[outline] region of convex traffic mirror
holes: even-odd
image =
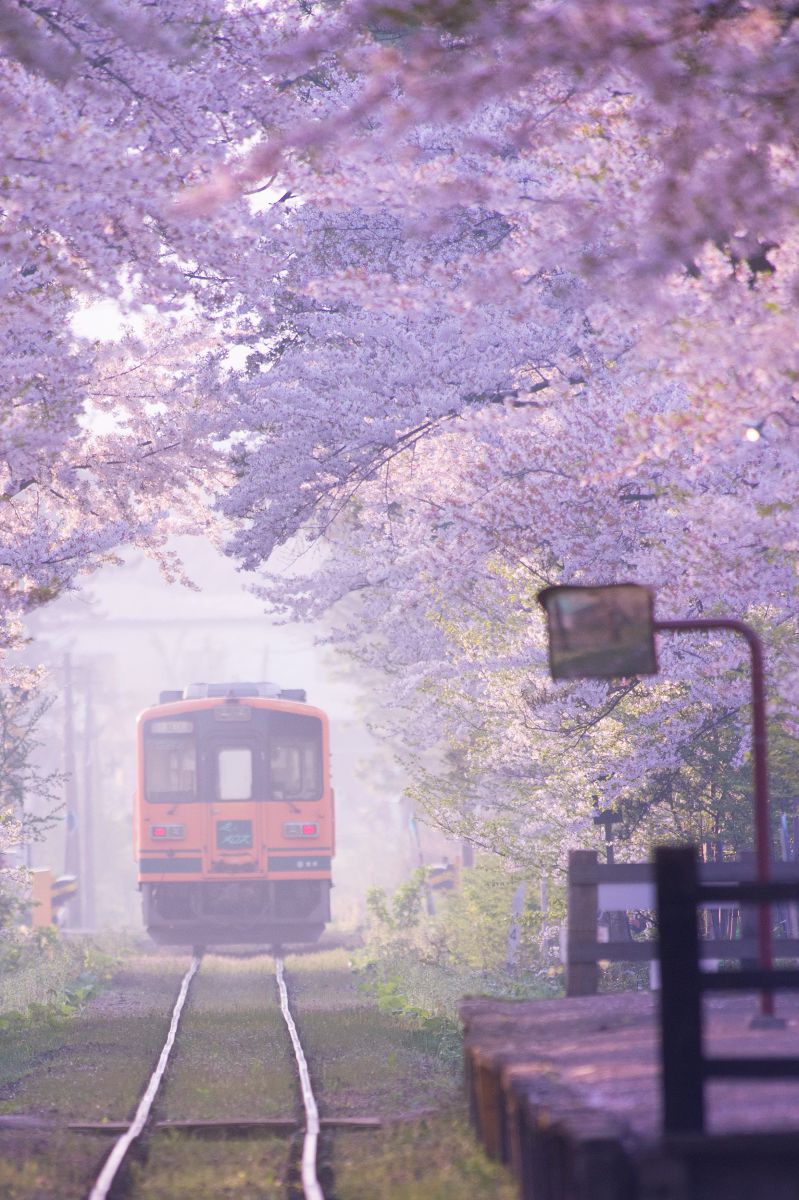
[[[614,584],[603,586],[552,586],[539,593],[538,598],[546,613],[548,625],[550,669],[553,679],[629,677],[636,675],[657,673],[653,623],[653,597],[649,588],[636,584]]]

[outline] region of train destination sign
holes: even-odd
[[[217,848],[222,849],[252,849],[253,839],[252,820],[230,819],[217,822],[216,829]]]
[[[552,586],[539,593],[538,599],[547,614],[550,669],[553,679],[608,678],[658,673],[654,639],[653,596],[647,587],[635,584],[615,584],[603,586]]]

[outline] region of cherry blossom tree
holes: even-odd
[[[666,682],[651,689],[576,686],[560,701],[539,685],[543,654],[535,618],[519,623],[515,605],[534,613],[529,580],[644,578],[674,613],[720,610],[751,616],[770,636],[777,698],[785,718],[794,712],[795,651],[779,632],[794,622],[795,528],[788,488],[795,464],[795,348],[790,331],[797,263],[793,224],[795,87],[783,73],[797,52],[793,16],[777,5],[419,6],[364,5],[323,16],[291,49],[331,73],[334,55],[356,66],[362,81],[348,111],[290,125],[254,151],[239,174],[226,173],[194,198],[199,207],[267,169],[291,171],[325,213],[393,214],[414,240],[450,226],[453,212],[488,213],[502,233],[489,250],[454,265],[424,254],[424,277],[404,276],[376,261],[344,262],[310,291],[357,316],[413,313],[397,327],[437,330],[431,294],[452,314],[445,372],[416,355],[415,397],[421,373],[442,407],[411,410],[406,425],[348,402],[344,438],[313,427],[299,493],[266,496],[255,478],[273,476],[281,442],[270,434],[252,459],[243,458],[231,511],[248,521],[233,543],[250,567],[306,520],[333,538],[324,577],[298,583],[294,599],[303,613],[354,591],[361,610],[339,636],[392,673],[391,705],[408,697],[407,740],[447,735],[459,761],[472,749],[482,793],[517,779],[528,805],[534,781],[550,831],[560,811],[585,823],[593,788],[611,800],[642,786],[655,765],[678,770],[724,694],[732,717],[746,702],[741,653],[734,645],[663,647]],[[359,369],[396,391],[392,355],[369,336],[366,353],[340,307],[311,352],[293,345],[288,386],[302,396],[307,361],[317,396],[331,380],[348,396],[363,395]],[[509,329],[540,330],[545,307],[573,325],[567,335],[505,357],[512,374],[489,386],[466,333],[484,323],[491,304]],[[486,609],[517,640],[469,671]],[[552,749],[553,771],[519,772],[518,759],[571,736],[570,772]],[[743,755],[747,723],[739,719],[731,755]],[[272,385],[286,386],[279,373],[259,383],[269,409]],[[482,806],[496,838],[497,797]],[[494,743],[482,733],[492,711],[498,713]],[[450,790],[457,812],[463,770]],[[452,389],[453,356],[462,374]]]
[[[732,259],[748,260],[751,269],[768,270],[769,242],[778,242],[792,229],[794,140],[798,117],[796,13],[784,0],[748,0],[591,3],[584,0],[532,5],[515,0],[499,5],[420,0],[362,0],[331,10],[319,7],[295,36],[274,47],[267,60],[271,72],[296,79],[302,70],[331,71],[342,62],[359,81],[347,108],[288,123],[255,148],[237,176],[241,180],[326,150],[344,173],[354,161],[368,164],[372,197],[391,203],[392,147],[403,137],[403,152],[424,166],[413,187],[394,194],[393,204],[405,212],[415,196],[428,202],[436,184],[451,192],[462,175],[456,157],[489,151],[499,157],[533,155],[526,199],[529,208],[558,199],[570,238],[580,227],[596,245],[601,239],[604,259],[635,260],[647,274],[681,268],[708,244],[723,244]],[[479,194],[497,199],[509,195],[503,183],[486,176]],[[451,136],[430,138],[430,124],[449,127]],[[557,261],[563,266],[564,245],[556,236]],[[514,217],[519,217],[519,193],[512,195]],[[587,266],[582,237],[575,247]],[[469,123],[490,109],[493,119]]]
[[[542,625],[534,595],[542,584],[565,578],[594,581],[641,577],[657,586],[660,615],[719,612],[746,614],[759,625],[769,641],[772,693],[784,720],[796,714],[794,637],[795,561],[784,546],[784,528],[759,514],[771,485],[755,457],[761,448],[741,441],[739,461],[715,470],[686,457],[655,476],[590,482],[590,441],[573,439],[580,418],[593,430],[593,453],[612,448],[618,434],[605,403],[593,411],[583,398],[572,413],[504,409],[467,416],[360,486],[357,498],[327,531],[330,550],[325,567],[295,582],[295,609],[311,616],[338,600],[333,638],[386,676],[383,724],[418,763],[417,793],[447,827],[515,855],[559,856],[565,845],[594,834],[590,819],[597,802],[632,807],[658,779],[684,774],[688,755],[722,724],[729,768],[740,765],[749,748],[747,654],[733,637],[661,640],[662,677],[654,681],[549,685]],[[638,841],[685,829],[684,804],[670,809],[665,794],[639,820]],[[283,579],[271,591],[287,597]]]
[[[42,742],[39,726],[51,702],[39,698],[36,672],[17,670],[0,693],[0,852],[0,957],[6,942],[15,938],[15,924],[19,922],[29,897],[29,874],[21,854],[23,846],[42,837],[53,824],[58,808],[58,794],[62,778],[58,772],[43,770],[37,762],[36,753]]]
[[[388,677],[390,723],[419,758],[419,786],[440,818],[517,854],[547,831],[553,854],[588,825],[594,795],[620,802],[650,787],[653,769],[681,771],[723,695],[733,767],[746,750],[741,650],[728,642],[664,644],[662,681],[550,688],[534,591],[544,582],[639,578],[656,586],[663,615],[720,609],[754,619],[768,636],[783,728],[795,718],[795,391],[799,371],[791,320],[797,279],[795,17],[786,4],[611,3],[357,3],[308,11],[283,3],[129,4],[75,0],[41,8],[9,0],[0,8],[5,112],[0,460],[0,643],[13,642],[19,617],[132,540],[163,558],[170,529],[228,527],[231,551],[253,572],[292,539],[325,540],[325,560],[309,578],[272,577],[263,593],[301,617],[334,608],[335,638]],[[109,344],[76,336],[75,313],[96,298],[112,300],[132,330]]]
[[[61,592],[78,574],[99,564],[120,545],[134,540],[158,555],[170,530],[181,522],[204,526],[197,498],[213,490],[214,462],[210,395],[204,414],[198,412],[200,386],[207,364],[224,351],[224,333],[201,320],[201,314],[229,315],[248,289],[242,245],[251,248],[253,231],[245,204],[231,206],[223,232],[213,222],[169,221],[179,189],[221,163],[261,126],[256,104],[246,99],[260,71],[253,13],[229,14],[224,4],[151,6],[73,1],[55,6],[3,3],[0,36],[6,51],[0,75],[4,116],[3,165],[0,396],[0,645],[14,643],[19,614]],[[138,317],[142,332],[112,345],[76,334],[74,319],[83,308],[105,298],[122,319]],[[192,330],[178,334],[178,327],[189,311]],[[193,383],[184,380],[190,355]]]

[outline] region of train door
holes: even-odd
[[[208,823],[206,843],[208,861],[206,869],[210,877],[221,880],[257,876],[265,870],[265,826],[266,750],[254,721],[233,726],[221,721],[214,721],[202,751],[206,779],[211,802],[208,806]],[[215,715],[225,709],[214,709]],[[238,711],[254,712],[249,708]]]

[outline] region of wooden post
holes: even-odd
[[[586,945],[597,946],[598,891],[597,876],[597,851],[571,850],[569,854],[568,883],[566,993],[568,997],[597,994],[598,968],[596,958],[592,963],[573,961],[573,948],[579,946],[584,949]]]
[[[696,911],[698,875],[694,847],[657,847],[655,856],[660,964],[661,968],[661,1037],[663,1124],[666,1133],[702,1133],[704,1128],[703,1062],[701,1023],[701,997],[698,957],[699,944]]]

